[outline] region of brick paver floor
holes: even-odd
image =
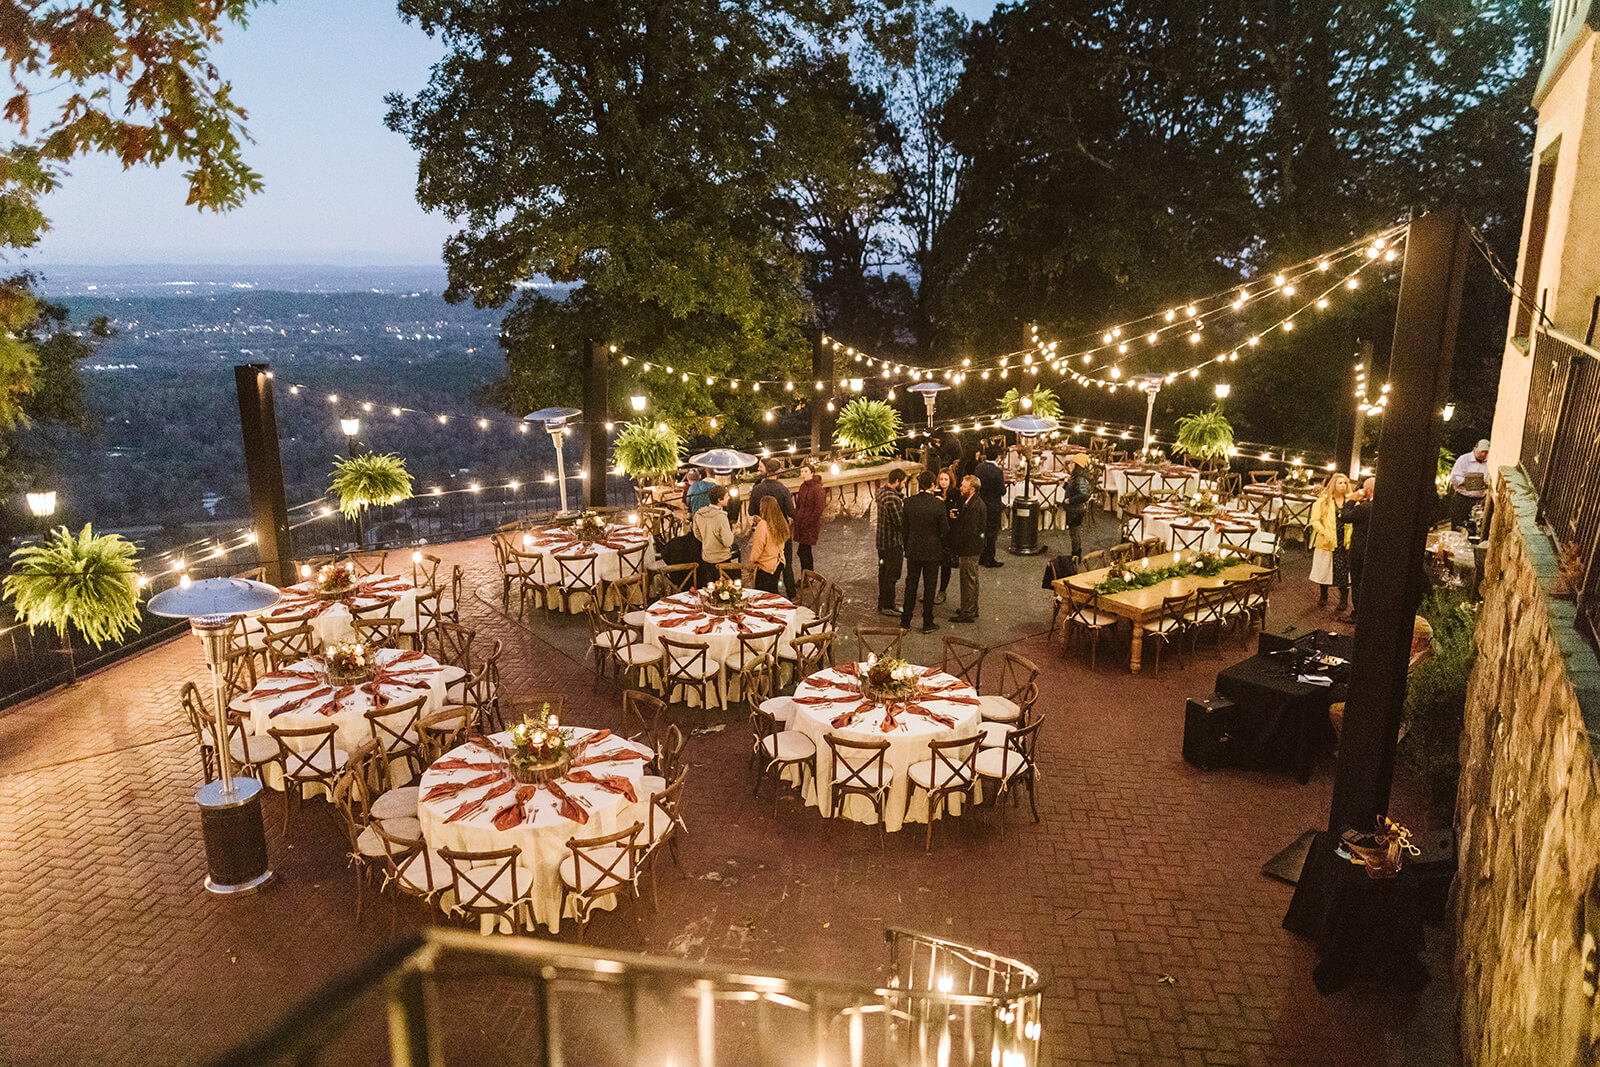
[[[1042,966],[1052,981],[1045,1002],[1046,1063],[1453,1064],[1456,1060],[1446,932],[1429,930],[1432,984],[1414,999],[1365,986],[1325,999],[1311,986],[1312,948],[1279,927],[1292,891],[1258,872],[1275,850],[1326,817],[1333,762],[1324,758],[1309,786],[1271,774],[1195,770],[1180,760],[1184,697],[1210,692],[1213,673],[1242,650],[1131,677],[1105,654],[1097,671],[1045,641],[1050,598],[1038,585],[1043,562],[1004,555],[1006,569],[983,572],[981,624],[908,636],[908,658],[936,662],[940,636],[953,632],[1023,652],[1042,665],[1040,825],[1023,808],[1007,810],[1003,839],[990,811],[939,829],[930,855],[916,826],[880,844],[870,828],[751,800],[746,775],[748,728],[737,716],[714,717],[690,742],[684,875],[662,868],[659,912],[643,901],[600,916],[589,928],[592,945],[871,979],[883,973],[882,927],[907,925],[1021,957]],[[269,849],[279,878],[265,894],[222,901],[201,890],[204,861],[193,797],[200,767],[176,709],[179,686],[204,674],[196,643],[184,637],[0,715],[0,1064],[203,1062],[262,1026],[337,971],[359,961],[390,937],[391,907],[370,897],[360,925],[353,920],[353,883],[332,825],[313,802],[283,839],[280,795],[266,798]],[[570,694],[578,723],[616,726],[619,702],[609,683],[596,685],[583,657],[587,629],[578,620],[535,615],[525,624],[501,614],[488,544],[478,541],[441,549],[471,572],[464,619],[504,643],[508,695],[554,687]],[[525,993],[502,982],[462,990],[450,1027],[459,1062],[516,1061],[511,1034],[529,1017]],[[818,561],[849,593],[843,625],[877,622],[870,526],[859,519],[828,524]],[[1274,596],[1273,615],[1329,623],[1305,578],[1305,556],[1291,551],[1291,576]],[[328,1062],[380,1062],[386,1054],[380,1013],[357,1022]],[[1396,810],[1414,826],[1428,818],[1401,786]],[[399,908],[400,927],[424,921],[418,909]],[[1111,523],[1102,517],[1090,541],[1109,540]]]

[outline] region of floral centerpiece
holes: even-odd
[[[316,591],[321,598],[327,600],[335,600],[345,597],[355,590],[357,581],[354,567],[348,562],[335,562],[324,566],[318,571],[315,580]]]
[[[710,614],[727,616],[739,611],[743,604],[744,595],[741,581],[724,576],[701,590],[700,597],[703,609]]]
[[[331,646],[326,653],[325,659],[328,681],[331,685],[340,686],[361,684],[371,680],[375,672],[372,651],[359,641],[341,641]]]
[[[1192,576],[1215,577],[1228,568],[1246,562],[1240,558],[1205,552],[1197,553],[1192,559],[1184,560],[1180,551],[1177,561],[1162,567],[1150,567],[1148,557],[1137,564],[1129,564],[1112,569],[1103,580],[1094,587],[1097,593],[1108,595],[1134,589],[1147,588],[1171,579]]]
[[[510,730],[511,747],[507,755],[508,768],[514,780],[527,784],[537,784],[558,778],[565,774],[571,761],[571,734],[560,729],[558,717],[551,711],[550,703],[544,703],[537,719],[525,718]]]
[[[1213,515],[1220,509],[1221,503],[1215,491],[1209,487],[1203,487],[1197,492],[1182,499],[1182,506],[1189,515],[1199,517],[1209,517]]]
[[[607,524],[603,516],[592,510],[586,510],[580,516],[575,527],[576,536],[582,541],[591,543],[604,540],[607,534]]]
[[[1285,476],[1284,480],[1286,487],[1298,489],[1306,489],[1310,487],[1313,479],[1313,473],[1311,468],[1301,465],[1293,465]]]
[[[915,694],[921,670],[899,659],[885,657],[881,659],[869,655],[869,659],[857,673],[863,698],[879,702],[900,701],[909,699]]]

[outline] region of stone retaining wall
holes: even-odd
[[[1600,782],[1595,759],[1600,747],[1600,663],[1575,631],[1573,604],[1550,597],[1557,562],[1550,540],[1534,523],[1535,499],[1525,477],[1511,467],[1501,469],[1476,638],[1478,654],[1469,686],[1456,817],[1461,858],[1454,893],[1457,933],[1456,966],[1464,1060],[1470,1064],[1560,1065],[1596,1063],[1600,1056],[1600,981]]]

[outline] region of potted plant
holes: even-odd
[[[901,416],[894,407],[883,401],[858,398],[846,405],[839,414],[836,426],[836,439],[839,444],[870,459],[891,453],[900,436]]]
[[[1206,410],[1181,417],[1177,421],[1176,450],[1193,459],[1222,466],[1226,464],[1234,446],[1233,428],[1219,403]]]
[[[1014,387],[1006,392],[1000,399],[1000,415],[1002,419],[1008,419],[1023,415],[1031,415],[1043,418],[1059,418],[1061,409],[1058,398],[1054,391],[1045,386],[1037,386],[1030,394],[1024,394]]]
[[[364,540],[361,523],[361,514],[367,507],[396,504],[410,498],[412,494],[412,480],[403,459],[393,454],[368,453],[335,460],[329,491],[337,497],[341,513],[357,523],[357,544]]]
[[[89,523],[75,537],[65,526],[57,528],[48,540],[24,546],[13,553],[13,571],[4,578],[3,594],[13,601],[19,619],[30,627],[48,626],[58,632],[68,657],[70,684],[76,684],[75,664],[69,639],[69,627],[75,628],[85,640],[99,647],[139,628],[138,585],[134,545],[116,534],[95,535]]]
[[[643,418],[625,424],[620,430],[614,443],[614,458],[616,470],[620,473],[647,480],[662,477],[680,466],[685,449],[681,436],[666,423],[655,423]]]

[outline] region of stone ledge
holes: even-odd
[[[1536,522],[1538,498],[1527,476],[1519,467],[1500,467],[1499,477],[1509,496],[1522,546],[1539,584],[1546,616],[1575,695],[1593,751],[1600,756],[1600,657],[1578,631],[1576,605],[1553,594],[1560,560],[1553,539]]]

